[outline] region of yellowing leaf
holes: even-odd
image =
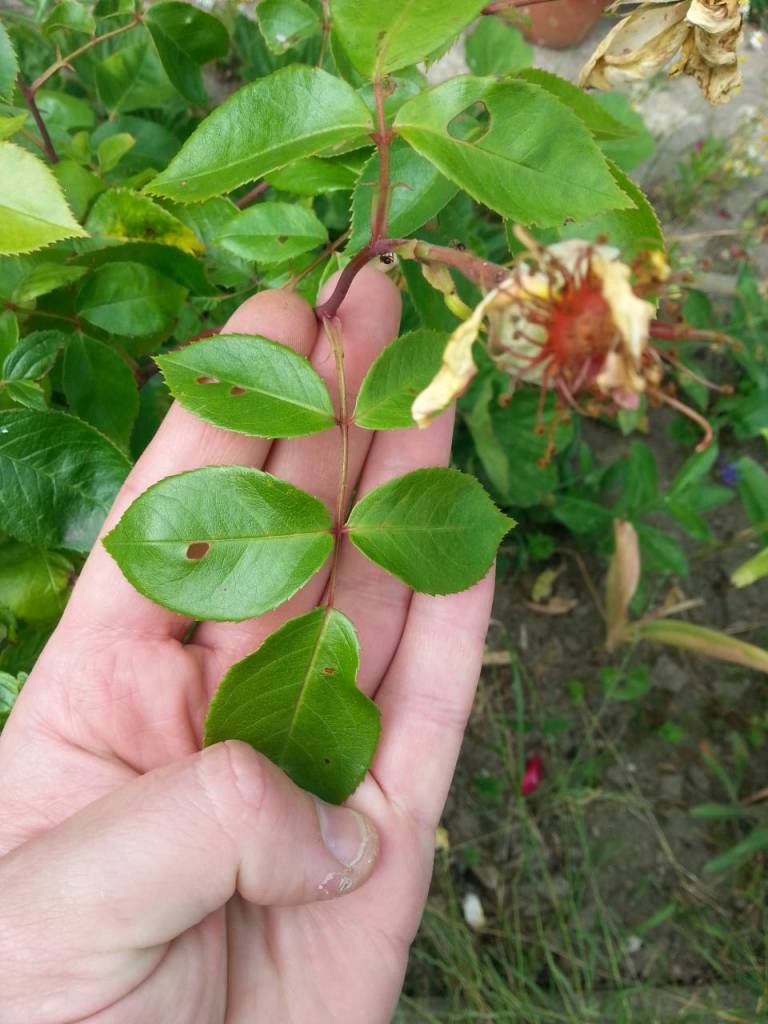
[[[0,200],[0,254],[17,254],[30,252],[66,238],[86,236],[86,232],[75,220],[56,179],[43,162],[29,152],[10,142],[0,142],[0,180],[3,184]]]
[[[91,235],[113,238],[125,241],[144,241],[171,245],[194,255],[201,254],[205,249],[196,235],[176,217],[147,197],[125,188],[114,188],[102,194],[95,202],[86,221],[86,226]]]

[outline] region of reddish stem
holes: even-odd
[[[321,322],[335,317],[355,278],[361,269],[373,258],[391,250],[397,246],[403,244],[403,240],[380,239],[368,243],[350,262],[342,271],[336,283],[334,290],[329,298],[315,309],[315,315]]]
[[[486,15],[494,15],[508,9],[517,9],[549,2],[553,2],[553,0],[493,0],[493,2],[489,3],[482,9],[481,14]]]
[[[46,156],[51,163],[57,163],[59,158],[36,102],[34,92],[19,73],[17,77],[17,85],[36,124],[41,137]]]
[[[267,181],[259,181],[252,189],[236,200],[235,204],[239,209],[243,209],[249,206],[254,202],[270,187]]]

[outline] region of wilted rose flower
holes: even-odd
[[[670,78],[683,73],[694,77],[706,98],[713,104],[726,103],[741,87],[741,74],[737,52],[742,37],[742,3],[738,0],[648,0],[641,7],[623,19],[607,34],[582,70],[579,80],[581,87],[591,86],[601,89],[610,89],[629,81],[647,79],[669,64],[679,52],[679,58],[669,69]]]
[[[423,428],[463,392],[477,372],[472,349],[483,333],[485,350],[496,367],[510,376],[510,394],[519,383],[533,384],[556,394],[561,411],[568,407],[588,415],[612,414],[621,409],[637,409],[643,394],[654,402],[667,404],[698,422],[705,434],[699,449],[707,446],[713,434],[707,420],[674,397],[673,389],[661,387],[665,363],[694,376],[672,353],[653,344],[653,338],[671,343],[682,338],[723,341],[725,337],[655,321],[655,301],[670,271],[660,251],[642,253],[631,266],[620,260],[618,249],[586,241],[569,239],[543,248],[518,227],[517,235],[529,247],[507,277],[491,290],[449,338],[438,373],[414,401],[411,414],[418,425]],[[697,377],[701,382],[719,391],[716,385]]]
[[[487,326],[487,352],[498,368],[510,374],[513,383],[527,382],[554,389],[567,404],[573,405],[576,395],[586,394],[621,407],[634,408],[646,387],[647,369],[645,357],[655,305],[636,294],[630,281],[631,271],[614,248],[578,240],[561,241],[543,249],[528,239],[533,250],[499,286],[491,290],[448,340],[441,369],[428,387],[416,398],[412,410],[415,421],[423,427],[463,391],[476,372],[471,350],[483,326]],[[650,261],[651,273],[662,278],[668,273],[662,254],[654,253]]]

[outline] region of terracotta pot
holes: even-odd
[[[537,44],[554,48],[563,48],[578,44],[588,35],[610,0],[551,0],[553,1],[540,3],[521,9],[531,18],[531,27],[524,33],[528,39]]]

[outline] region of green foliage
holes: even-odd
[[[607,238],[627,259],[664,244],[655,213],[625,170],[649,151],[642,123],[621,97],[592,97],[530,64],[531,50],[502,19],[482,17],[464,44],[472,74],[428,88],[421,66],[443,53],[482,11],[481,0],[263,0],[247,12],[219,2],[206,11],[172,0],[137,9],[121,0],[41,2],[27,18],[9,17],[0,35],[0,273],[0,607],[21,638],[6,658],[0,637],[0,667],[17,688],[17,673],[30,668],[131,464],[151,439],[172,397],[207,424],[252,436],[289,439],[327,430],[403,430],[412,427],[411,405],[440,368],[448,336],[519,249],[512,222],[535,226],[539,240]],[[342,534],[384,570],[424,593],[460,592],[486,574],[513,520],[498,510],[477,480],[454,469],[420,469],[367,492],[337,523],[320,499],[258,470],[236,466],[202,468],[160,481],[135,500],[104,544],[139,592],[189,617],[239,621],[280,606],[326,566],[333,579]],[[524,522],[508,547],[531,558],[550,556],[563,531],[607,554],[612,520],[624,516],[638,529],[646,571],[686,572],[684,550],[658,524],[664,514],[699,541],[711,539],[706,514],[734,493],[712,481],[713,461],[695,455],[665,490],[642,442],[608,465],[599,465],[582,437],[580,419],[523,385],[509,397],[506,379],[477,353],[480,371],[460,403],[455,461],[486,480],[495,498]],[[353,791],[372,758],[379,726],[375,707],[355,688],[358,654],[353,625],[331,606],[291,620],[225,677],[210,709],[205,742],[236,735],[263,750],[305,787],[338,801]],[[315,303],[321,286],[373,241],[384,252],[382,237],[419,241],[390,268],[403,294],[402,332],[367,370],[356,404],[345,413],[309,361],[264,336],[218,333],[243,300],[268,287],[285,287]],[[755,317],[759,292],[744,283],[736,322],[747,342],[738,358],[749,382],[717,408],[748,434],[763,425],[767,379]],[[455,270],[473,251],[492,277]],[[425,256],[430,246],[446,246],[447,263]],[[41,136],[28,96],[50,136]],[[13,86],[20,66],[26,90]]]
[[[210,467],[168,477],[151,487],[133,503],[103,543],[135,588],[160,604],[194,618],[237,621],[262,614],[287,600],[311,578],[325,562],[332,548],[330,515],[320,500],[259,470],[242,467]]]
[[[482,0],[387,0],[386,4],[378,0],[333,0],[332,7],[333,24],[340,43],[355,69],[368,78],[381,77],[424,59],[454,38],[480,11],[483,6]]]
[[[302,616],[291,620],[265,640],[259,649],[229,669],[219,686],[206,719],[204,741],[206,745],[228,738],[240,739],[253,745],[286,771],[295,782],[331,802],[342,802],[361,782],[374,754],[380,729],[379,714],[375,704],[357,689],[355,682],[359,664],[359,646],[353,623],[337,610],[317,608]]]
[[[369,430],[386,430],[413,427],[411,407],[416,395],[427,386],[439,369],[446,339],[438,331],[418,330],[402,336],[390,344],[370,367],[362,383],[355,408],[354,418],[357,424]]]
[[[499,512],[477,481],[454,470],[435,468],[415,471],[384,484],[368,494],[353,508],[347,523],[348,534],[353,543],[370,559],[417,590],[425,593],[444,594],[464,590],[481,579],[489,569],[501,539],[515,523]]]
[[[0,142],[0,177],[4,183],[3,193],[0,197],[0,254],[27,253],[63,239],[87,235],[86,231],[74,219],[59,185],[49,169],[36,157],[11,142]]]
[[[366,106],[350,86],[320,69],[292,66],[245,86],[229,98],[195,130],[165,170],[150,182],[147,191],[183,202],[193,202],[223,194],[302,158],[342,145],[354,144],[372,128],[371,116]]]
[[[200,341],[157,360],[173,396],[186,408],[203,420],[230,430],[264,437],[297,437],[328,429],[335,423],[333,407],[325,383],[307,360],[287,347],[267,339],[251,335],[221,335],[214,339]]]
[[[26,543],[78,551],[88,551],[131,465],[125,455],[96,429],[60,411],[0,411],[0,530]]]
[[[520,222],[547,227],[560,223],[567,217],[582,220],[608,209],[631,208],[632,203],[615,183],[600,152],[580,118],[540,86],[521,81],[497,82],[493,79],[466,77],[450,80],[411,99],[400,110],[395,121],[396,128],[407,141],[471,196],[504,216]],[[450,130],[459,117],[482,103],[490,123],[480,122],[468,129],[467,137],[457,136]]]

